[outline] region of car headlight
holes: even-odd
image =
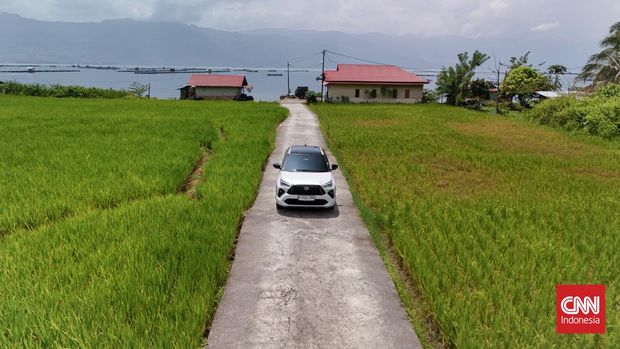
[[[280,186],[290,187],[291,185],[291,184],[281,179],[280,182]]]
[[[326,188],[334,186],[333,185],[333,181],[331,180],[326,183],[322,184],[322,187]]]

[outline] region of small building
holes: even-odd
[[[416,103],[422,101],[423,86],[430,81],[392,65],[339,64],[336,70],[325,71],[324,83],[327,88],[327,98],[337,101],[347,101],[356,103],[365,102],[392,103]]]
[[[193,74],[190,78],[186,85],[180,88],[180,99],[229,99],[227,100],[239,99],[247,91],[251,91],[251,87],[248,83],[244,75],[229,75],[207,74]]]
[[[549,99],[554,99],[568,94],[558,91],[537,91],[533,94],[534,99],[540,100]]]

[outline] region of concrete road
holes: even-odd
[[[248,212],[240,233],[235,260],[208,339],[208,348],[422,348],[408,320],[392,281],[354,204],[345,178],[336,170],[337,196],[338,208],[333,211],[276,211],[274,193],[277,171],[270,164],[280,162],[287,147],[295,144],[324,145],[317,117],[304,105],[290,102],[282,104],[290,110],[290,116],[278,129],[276,148],[269,160],[255,204]]]

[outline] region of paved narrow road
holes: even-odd
[[[290,110],[290,116],[278,129],[276,148],[269,160],[255,204],[248,212],[240,233],[235,260],[208,339],[208,348],[422,348],[408,320],[392,281],[354,204],[345,178],[336,170],[338,208],[331,212],[277,211],[275,207],[274,192],[277,171],[270,164],[280,161],[287,147],[295,144],[324,145],[317,118],[304,104],[290,103],[282,104]]]

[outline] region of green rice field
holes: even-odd
[[[0,348],[47,348],[51,347],[100,348],[194,348],[204,344],[204,333],[214,312],[218,295],[226,279],[230,255],[244,210],[254,201],[265,160],[273,148],[276,125],[286,117],[286,111],[274,103],[252,103],[176,101],[69,99],[0,96]],[[206,159],[191,195],[186,194],[188,181],[202,156]]]
[[[397,268],[386,256],[389,249],[402,259],[404,268],[421,296],[421,301],[412,299],[411,292],[404,291],[403,280],[394,280],[424,344],[463,348],[561,348],[620,347],[620,169],[620,142],[602,140],[540,126],[522,119],[500,117],[439,105],[325,105],[312,106],[319,117],[328,142],[343,168],[357,203],[391,271]],[[607,333],[603,335],[559,335],[555,333],[555,284],[605,284],[607,288]],[[441,340],[428,339],[429,327],[437,327]],[[427,312],[411,309],[422,303]],[[385,238],[393,245],[386,248]]]

